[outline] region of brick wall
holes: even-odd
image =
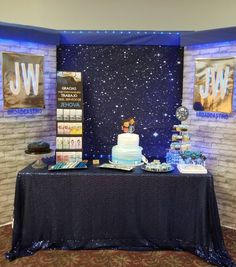
[[[200,150],[206,153],[208,157],[207,162],[207,167],[214,176],[215,189],[221,220],[221,224],[236,229],[236,95],[236,87],[234,90],[233,113],[228,120],[223,119],[205,118],[196,117],[196,113],[193,109],[193,94],[194,82],[195,58],[214,57],[223,57],[236,56],[236,42],[231,42],[229,43],[224,43],[187,47],[185,48],[184,57],[184,70],[183,93],[183,105],[189,108],[190,114],[188,121],[186,122],[190,127],[190,132],[192,139],[193,148]]]
[[[49,142],[52,148],[55,148],[56,116],[55,118],[56,108],[56,46],[43,45],[34,43],[10,41],[0,39],[0,52],[9,52],[30,53],[44,56],[44,79],[45,101],[45,109],[42,110],[42,113],[31,115],[19,115],[21,114],[13,115],[3,110],[2,77],[2,73],[0,76],[0,154],[0,225],[12,221],[14,195],[16,176],[17,172],[35,160],[33,158],[25,154],[24,152],[29,142],[43,140]],[[0,70],[2,67],[2,59],[0,56]]]

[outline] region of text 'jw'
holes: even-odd
[[[31,91],[31,87],[33,90],[33,94],[38,96],[39,78],[40,65],[35,63],[35,67],[34,69],[34,65],[30,63],[28,64],[28,68],[26,68],[26,64],[24,63],[15,62],[15,81],[11,80],[10,81],[10,90],[14,95],[18,95],[20,92],[21,88],[23,89],[22,85],[21,87],[21,83],[23,80],[23,84],[26,95],[30,95]]]

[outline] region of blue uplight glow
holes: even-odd
[[[122,44],[128,45],[126,44],[150,45],[180,45],[180,32],[173,31],[148,31],[142,30],[138,31],[130,30],[78,30],[74,31],[61,31],[61,40],[61,44],[104,44],[102,45],[109,44],[117,45]],[[110,36],[112,38],[107,38]],[[143,39],[140,37],[145,37]],[[140,39],[138,37],[139,35]]]
[[[198,50],[201,49],[205,49],[219,47],[231,46],[236,43],[236,41],[222,41],[224,42],[220,42],[208,43],[200,44],[186,45],[189,46],[194,47],[192,48]]]
[[[23,40],[19,39],[19,40],[6,39],[0,38],[0,46],[1,44],[5,45],[3,44],[10,46],[20,46],[18,45],[26,46],[30,48],[37,48],[41,45],[39,43],[35,42],[30,42]]]
[[[150,34],[154,34],[154,35],[158,34],[163,35],[180,35],[180,32],[174,32],[156,31],[137,31],[117,30],[81,30],[72,30],[74,31],[68,30],[64,30],[60,32],[62,33],[71,34],[107,34],[127,34],[135,34],[133,35],[140,34],[146,34],[144,35]]]

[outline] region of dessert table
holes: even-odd
[[[6,259],[13,260],[19,257],[31,255],[41,249],[96,249],[101,248],[133,250],[157,250],[166,249],[188,251],[218,266],[235,266],[225,248],[222,235],[213,182],[212,174],[181,174],[176,170],[169,173],[152,173],[143,171],[140,167],[136,167],[134,171],[130,172],[100,169],[92,166],[85,170],[55,171],[49,171],[45,169],[34,169],[29,166],[18,173],[16,184],[14,211],[14,222],[12,248],[6,255]]]

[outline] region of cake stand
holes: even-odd
[[[27,150],[26,149],[25,153],[30,156],[36,160],[32,165],[33,168],[37,169],[41,169],[47,167],[47,164],[43,162],[43,159],[48,158],[52,156],[53,150],[48,151],[50,152],[44,153],[46,152],[40,153],[31,153]]]

